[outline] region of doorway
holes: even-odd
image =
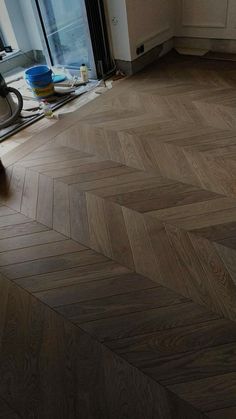
[[[82,64],[86,64],[89,68],[90,78],[101,78],[111,71],[113,66],[110,51],[103,0],[96,0],[91,3],[89,0],[35,0],[38,15],[47,51],[47,59],[50,65],[68,68],[72,73],[78,71]]]

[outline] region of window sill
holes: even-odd
[[[5,62],[23,54],[20,50],[13,50],[13,51],[9,53],[5,53],[7,54],[2,58],[4,59],[0,60],[0,65],[3,62]]]

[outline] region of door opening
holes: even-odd
[[[90,78],[100,78],[110,72],[113,65],[110,51],[109,44],[103,0],[96,0],[92,2],[88,0],[35,0],[36,8],[38,14],[47,51],[47,58],[50,65],[57,66],[61,66],[70,69],[71,72],[77,71],[83,63],[87,65],[90,71]]]

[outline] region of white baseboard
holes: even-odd
[[[231,53],[235,54],[236,52],[236,40],[216,39],[199,38],[191,37],[175,37],[174,40],[174,48],[196,49],[209,51],[227,53]]]

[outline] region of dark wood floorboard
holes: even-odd
[[[101,340],[106,341],[134,336],[141,334],[150,333],[160,330],[169,329],[191,324],[192,325],[202,322],[206,322],[210,320],[220,318],[215,314],[207,311],[203,308],[191,302],[185,302],[164,307],[151,309],[144,312],[139,312],[117,317],[104,319],[82,324],[81,327]]]
[[[67,269],[58,270],[41,274],[23,277],[14,281],[28,290],[35,293],[56,288],[65,287],[76,284],[104,280],[108,278],[118,277],[121,275],[131,274],[127,268],[107,259],[103,256],[92,251],[80,254],[79,261],[77,256],[73,265]],[[149,280],[147,280],[147,284],[153,283]],[[153,285],[157,287],[157,284]],[[82,259],[82,264],[81,261],[81,255]]]
[[[236,331],[234,323],[223,319],[218,319],[195,324],[194,327],[191,325],[167,329],[148,334],[139,335],[118,340],[116,339],[109,342],[109,347],[126,357],[131,361],[132,357],[142,360],[151,358],[158,352],[163,354],[170,355],[191,351],[193,347],[197,350],[209,347],[213,347],[227,343],[231,343],[236,341]]]
[[[198,406],[198,408],[205,412],[209,411],[222,409],[230,407],[235,405],[236,383],[236,374],[235,372],[223,375],[218,375],[211,378],[201,379],[194,381],[190,381],[186,383],[177,384],[171,385],[168,388],[176,394],[194,406]]]
[[[236,407],[229,407],[231,408],[222,409],[213,412],[209,412],[208,415],[211,419],[234,419],[236,416]]]
[[[0,398],[0,419],[22,419],[22,416],[20,416],[15,412],[14,411],[5,401]]]
[[[154,287],[156,288],[151,288],[119,295],[118,294],[104,298],[96,298],[71,304],[62,305],[57,307],[57,311],[75,323],[79,324],[104,318],[114,317],[131,313],[141,312],[158,307],[166,306],[186,301],[184,297],[162,287]]]

